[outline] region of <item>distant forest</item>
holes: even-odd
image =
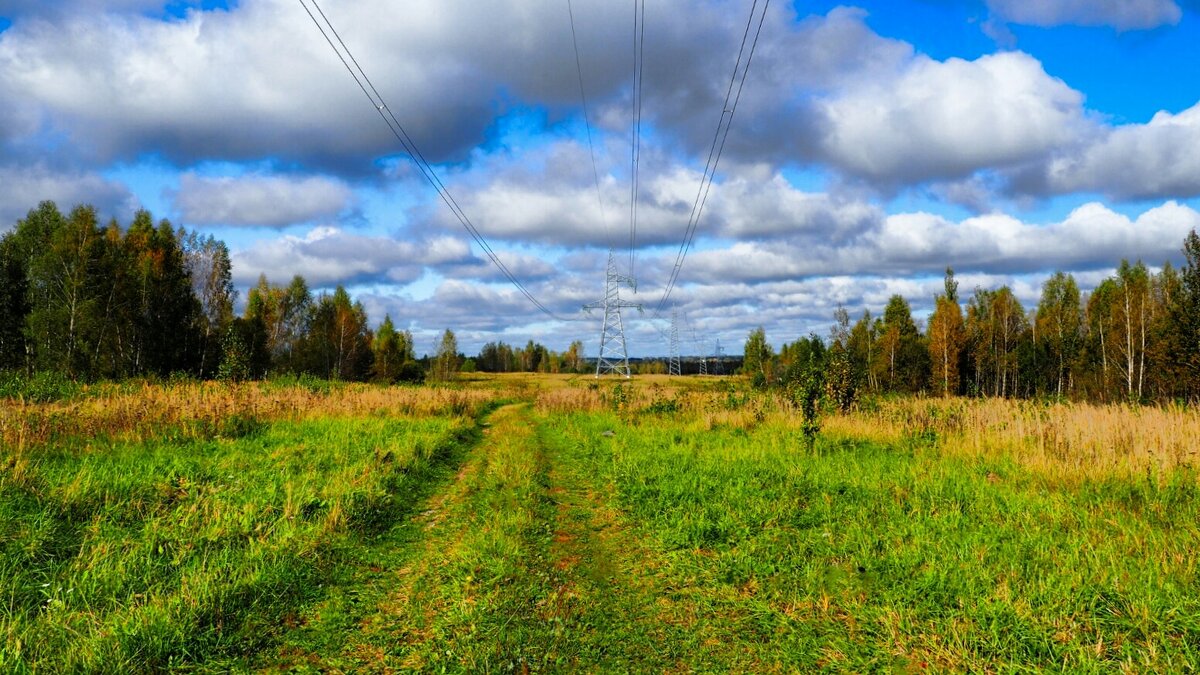
[[[953,271],[947,268],[943,292],[934,298],[934,310],[923,333],[914,321],[907,301],[897,294],[890,299],[880,318],[865,311],[855,323],[844,309],[838,309],[828,341],[814,335],[783,346],[775,355],[762,328],[751,331],[746,343],[743,370],[759,388],[813,381],[815,372],[832,399],[851,402],[860,392],[1011,397],[1060,397],[1101,401],[1196,401],[1200,396],[1200,239],[1193,230],[1182,243],[1186,264],[1179,270],[1167,263],[1156,273],[1141,262],[1121,261],[1115,274],[1084,296],[1072,276],[1058,271],[1044,283],[1037,308],[1026,310],[1007,286],[995,290],[976,288],[964,306]]]
[[[471,359],[459,353],[454,333],[447,329],[433,358],[416,358],[411,332],[397,329],[389,315],[372,331],[365,309],[342,288],[314,296],[301,275],[280,286],[263,278],[249,291],[242,316],[236,316],[229,250],[223,242],[178,228],[141,210],[126,228],[114,220],[101,224],[93,207],[80,205],[64,216],[53,202],[43,202],[0,239],[0,371],[56,373],[79,381],[183,374],[195,378],[256,379],[277,374],[306,374],[328,379],[391,382],[449,378],[459,371],[582,372],[588,370],[581,341],[560,354],[530,340],[523,348],[492,341]],[[951,269],[923,333],[904,298],[893,295],[880,318],[865,312],[855,322],[840,308],[828,340],[812,334],[774,352],[762,327],[749,333],[741,368],[756,387],[786,386],[816,377],[832,399],[847,402],[864,392],[1015,397],[1056,396],[1100,401],[1200,399],[1200,240],[1194,231],[1184,241],[1185,266],[1177,270],[1168,263],[1155,272],[1140,262],[1121,261],[1115,275],[1084,296],[1070,274],[1056,273],[1044,284],[1037,308],[1026,311],[1009,288],[977,289],[964,303]],[[661,370],[664,364],[646,361],[642,372]]]

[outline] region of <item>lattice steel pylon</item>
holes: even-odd
[[[678,310],[673,308],[672,312],[671,325],[669,337],[670,347],[670,351],[668,369],[668,375],[677,376],[681,375],[680,353],[678,320]]]
[[[704,350],[694,325],[688,321],[685,314],[684,319],[685,329],[690,332],[693,346],[698,359],[699,374],[702,376],[708,376],[708,358],[704,355]]]
[[[723,349],[718,338],[715,345],[713,358],[714,362],[714,375],[723,375]]]
[[[631,377],[628,356],[621,312],[621,308],[634,308],[642,312],[642,304],[620,300],[619,288],[623,284],[636,291],[636,283],[633,278],[619,273],[614,252],[610,249],[608,257],[604,300],[584,305],[584,310],[591,312],[596,309],[602,309],[604,313],[597,363],[596,378],[612,373],[623,375],[627,379]]]

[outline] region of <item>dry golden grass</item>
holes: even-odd
[[[872,400],[851,412],[828,414],[822,420],[823,433],[830,438],[859,439],[894,444],[917,436],[937,443],[939,451],[961,456],[1004,457],[1055,476],[1078,477],[1157,472],[1196,467],[1200,460],[1200,410],[1174,406],[1099,405],[1084,403],[1053,403],[1005,399],[929,398],[909,397]],[[802,421],[791,402],[776,393],[750,393],[734,388],[697,387],[696,378],[670,378],[660,377],[623,382],[582,379],[537,390],[536,409],[546,413],[611,410],[628,415],[650,408],[657,402],[670,402],[679,420],[693,429],[752,428],[762,425],[780,426],[800,433]]]
[[[515,374],[465,376],[458,387],[385,387],[349,383],[319,388],[273,383],[195,383],[131,386],[109,386],[76,400],[42,405],[0,400],[0,444],[19,449],[69,436],[151,437],[170,427],[182,434],[217,434],[232,420],[264,421],[333,415],[398,414],[420,416],[449,413],[472,414],[489,401],[501,399],[532,399],[541,413],[614,411],[632,422],[637,413],[663,405],[686,426],[693,429],[752,428],[768,424],[798,431],[802,422],[789,400],[775,393],[748,393],[741,382],[714,378],[642,376],[629,380],[573,375]],[[1005,457],[1056,474],[1079,476],[1157,472],[1195,466],[1200,456],[1200,410],[1175,407],[1051,403],[998,399],[889,398],[867,403],[847,414],[828,414],[821,423],[826,437],[870,440],[890,444],[914,437],[936,439],[940,451],[965,456]]]
[[[341,384],[315,390],[304,386],[263,383],[234,384],[207,382],[163,385],[118,386],[91,392],[83,398],[58,403],[34,404],[0,400],[0,444],[18,450],[69,436],[104,436],[126,439],[146,438],[161,435],[165,429],[176,429],[182,435],[211,433],[237,421],[261,422],[287,419],[296,420],[332,415],[351,416],[374,414],[393,414],[423,416],[441,414],[473,415],[481,406],[508,393],[503,387],[386,387],[362,384]]]
[[[932,399],[908,398],[884,400],[873,406],[844,415],[830,416],[823,427],[831,435],[891,442],[917,435],[937,438],[943,451],[972,456],[1005,456],[1033,468],[1074,475],[1159,472],[1196,466],[1200,448],[1200,411],[1176,406],[1099,405],[1084,403],[1053,403],[1000,399]]]

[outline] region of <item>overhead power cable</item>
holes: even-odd
[[[592,131],[590,123],[584,78],[582,70],[580,51],[576,30],[572,0],[567,0],[568,10],[578,76],[583,113],[583,117],[585,125],[590,156],[593,170],[594,180],[598,203],[607,241],[610,249],[614,246],[605,209],[600,184]]]
[[[631,184],[630,226],[630,267],[629,276],[635,279],[636,237],[637,237],[640,161],[641,134],[643,90],[645,19],[645,0],[634,0],[634,32],[633,36],[634,62],[634,75],[632,103]]]
[[[762,11],[758,12],[759,0],[754,0],[744,33],[722,109],[699,188],[676,260],[662,297],[655,307],[652,317],[657,317],[666,305],[675,286],[687,255],[693,243],[698,224],[708,197],[742,93],[754,53],[756,49],[769,6],[771,0],[764,0]],[[753,40],[749,41],[750,32],[757,15],[758,21]],[[750,45],[748,53],[746,49],[748,41]],[[736,82],[736,94],[733,90]]]
[[[442,200],[480,248],[506,279],[540,311],[553,319],[561,321],[572,321],[557,315],[536,298],[520,281],[503,262],[451,194],[384,100],[361,66],[321,8],[318,0],[298,0],[323,36],[395,137]]]

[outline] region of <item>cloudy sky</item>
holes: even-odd
[[[125,222],[137,208],[226,240],[234,252],[235,280],[242,289],[263,274],[277,283],[302,273],[316,289],[346,285],[378,322],[386,311],[429,351],[442,328],[453,328],[468,353],[489,340],[539,340],[557,350],[579,337],[594,355],[600,324],[579,307],[601,296],[608,249],[629,272],[634,3],[573,0],[596,164],[593,171],[566,0],[323,0],[321,6],[406,131],[500,259],[537,299],[566,321],[550,320],[504,279],[421,175],[310,19],[301,0],[0,0],[0,232],[43,199],[91,204]],[[893,292],[909,298],[919,316],[927,312],[947,264],[958,270],[963,290],[1008,284],[1032,307],[1043,279],[1056,269],[1071,270],[1087,289],[1128,256],[1156,266],[1177,258],[1184,234],[1200,225],[1200,4],[1179,0],[892,0],[851,4],[773,1],[764,19],[761,38],[697,234],[670,300],[686,318],[684,353],[711,352],[716,339],[738,352],[748,330],[762,323],[775,344],[816,331],[824,336],[836,306],[877,312]],[[634,301],[658,305],[686,230],[753,0],[646,2],[641,149]],[[625,314],[632,355],[663,354],[666,323],[649,312]]]

